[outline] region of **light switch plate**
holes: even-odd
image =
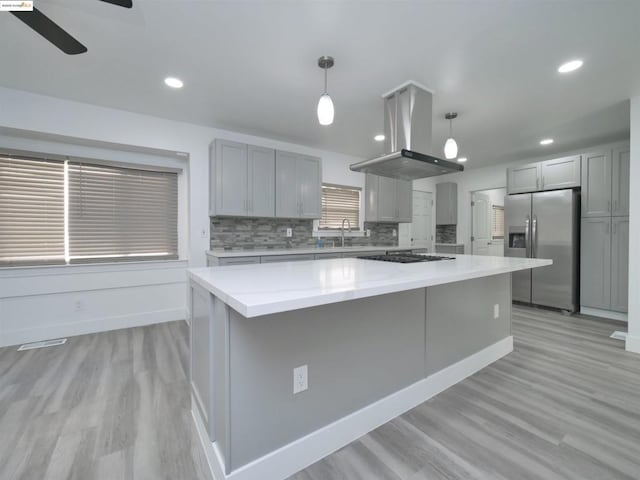
[[[393,237],[397,237],[397,229],[393,229],[392,234]]]
[[[494,319],[500,318],[499,317],[499,304],[494,304]]]

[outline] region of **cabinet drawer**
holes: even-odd
[[[260,263],[260,257],[253,256],[255,257],[235,257],[219,258],[219,265],[223,266],[230,265],[254,264]]]
[[[317,260],[329,259],[342,258],[344,254],[340,253],[323,253],[319,254],[315,254],[314,258]]]
[[[265,256],[261,257],[261,263],[275,263],[280,262],[299,261],[314,260],[314,254],[292,254],[290,255],[281,255]]]

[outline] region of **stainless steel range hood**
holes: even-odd
[[[385,155],[350,165],[350,169],[354,171],[407,180],[411,180],[457,172],[465,170],[462,165],[436,157],[430,154],[432,150],[432,93],[413,82],[408,82],[388,93],[383,95],[385,115],[384,123],[385,145]]]

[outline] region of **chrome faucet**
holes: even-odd
[[[347,222],[348,228],[349,233],[351,233],[351,227],[349,219],[345,218],[342,220],[341,231],[341,246],[344,247],[344,226],[345,222]]]

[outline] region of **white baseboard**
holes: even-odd
[[[628,317],[627,313],[618,312],[581,306],[580,309],[580,313],[582,314],[594,316],[627,322],[628,322]]]
[[[284,479],[303,469],[396,417],[417,406],[513,351],[513,337],[509,336],[462,360],[434,374],[307,435],[225,475],[224,457],[217,452],[217,445],[209,440],[205,427],[192,400],[192,412],[200,440],[214,479],[219,480],[243,480]]]
[[[98,318],[80,322],[66,323],[34,328],[4,331],[0,337],[0,347],[16,345],[56,338],[69,337],[86,334],[128,328],[184,319],[184,308],[153,311],[110,317]]]
[[[627,351],[640,354],[640,336],[630,335],[628,333],[626,340],[626,349]]]

